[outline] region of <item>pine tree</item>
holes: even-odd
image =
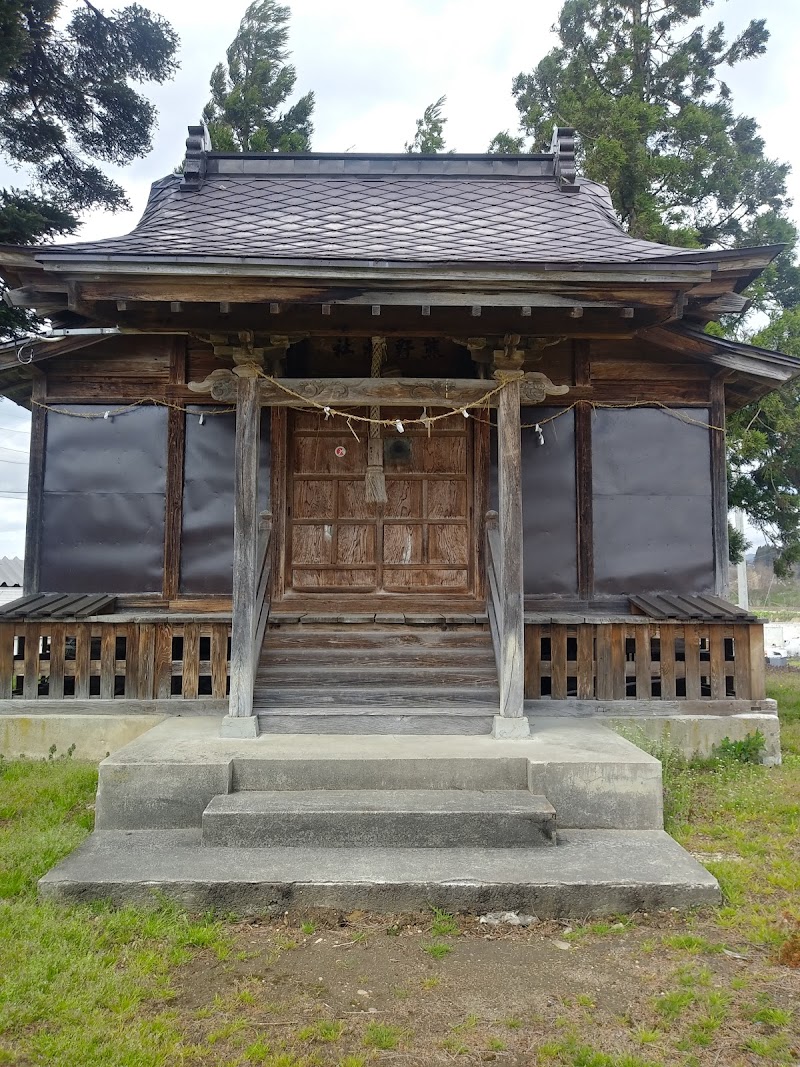
[[[98,163],[124,164],[149,152],[156,116],[154,106],[132,86],[148,81],[162,83],[174,74],[177,37],[167,21],[135,4],[106,15],[87,0],[76,0],[65,23],[58,0],[0,0],[0,156],[13,167],[31,170],[36,189],[0,189],[0,241],[25,244],[76,231],[81,213],[96,206],[116,210],[129,206],[123,189],[100,170]],[[0,306],[0,336],[30,327],[33,317]]]
[[[767,158],[755,119],[735,114],[729,89],[722,78],[726,69],[765,52],[768,35],[764,20],[753,20],[739,36],[727,41],[722,23],[706,29],[698,22],[703,12],[713,6],[713,0],[667,0],[654,6],[649,0],[565,0],[555,29],[561,42],[528,74],[520,73],[511,86],[520,117],[521,140],[504,133],[498,137],[521,148],[530,137],[532,150],[548,150],[553,125],[570,125],[578,128],[582,173],[609,186],[621,222],[635,236],[691,246],[748,244],[752,229],[763,210],[780,214],[788,202],[785,184],[789,166]]]
[[[416,120],[416,132],[412,142],[406,143],[404,147],[407,153],[415,153],[432,154],[445,152],[444,126],[448,120],[442,115],[442,110],[447,98],[443,95],[436,101],[425,108],[422,118]]]
[[[578,128],[580,172],[608,186],[621,223],[635,236],[690,247],[732,247],[785,243],[786,249],[749,290],[755,306],[770,317],[771,325],[752,338],[752,319],[723,324],[721,331],[799,356],[800,271],[794,258],[799,234],[787,215],[786,165],[768,157],[756,120],[736,112],[724,75],[727,69],[765,52],[769,35],[763,19],[756,19],[730,41],[721,22],[707,28],[700,20],[714,0],[579,0],[565,0],[555,29],[560,41],[530,73],[517,75],[511,87],[520,116],[520,134],[498,133],[489,151],[547,150],[554,124]],[[800,387],[791,385],[731,419],[730,450],[731,504],[742,507],[780,550],[778,570],[800,557]]]
[[[281,113],[279,110],[293,92],[297,78],[295,68],[287,62],[289,8],[270,0],[256,0],[247,9],[234,39],[226,53],[227,63],[219,63],[210,76],[211,99],[202,113],[208,126],[213,147],[216,151],[245,152],[309,152],[313,129],[311,118],[314,106],[314,94],[310,91]]]

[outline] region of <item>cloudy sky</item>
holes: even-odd
[[[517,126],[510,88],[513,75],[530,70],[553,44],[551,31],[561,0],[494,0],[490,5],[476,0],[396,0],[383,6],[371,0],[290,0],[292,11],[291,45],[301,94],[313,89],[316,95],[314,148],[321,151],[398,151],[413,136],[416,120],[427,104],[446,93],[447,145],[459,151],[484,151],[495,132]],[[148,92],[161,116],[152,153],[116,176],[127,189],[134,210],[114,215],[99,213],[88,218],[80,236],[94,238],[127,232],[141,213],[150,183],[172,170],[182,157],[187,124],[197,120],[208,95],[208,77],[234,35],[245,6],[244,0],[223,4],[194,0],[141,1],[170,20],[181,38],[181,68],[175,80]],[[758,118],[770,155],[793,163],[791,189],[800,205],[800,139],[796,134],[800,100],[800,82],[795,73],[800,49],[800,7],[791,0],[763,0],[756,8],[746,0],[718,0],[710,18],[723,20],[731,33],[739,31],[754,14],[766,18],[772,37],[767,55],[733,70],[728,78],[737,108]],[[0,555],[22,555],[28,415],[7,401],[0,401]],[[21,180],[0,166],[0,185]]]

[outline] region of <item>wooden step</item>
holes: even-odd
[[[464,707],[476,704],[487,705],[489,701],[499,700],[499,690],[488,686],[461,687],[449,686],[400,686],[384,687],[378,686],[280,687],[262,686],[257,684],[254,691],[254,707],[258,710],[279,707],[301,707],[337,710],[346,710],[352,707],[373,705],[388,708],[407,709],[417,707]]]
[[[299,626],[268,629],[265,639],[265,649],[314,648],[380,648],[395,647],[448,648],[491,648],[491,638],[488,630],[477,628],[463,628],[448,630],[398,628],[394,630],[373,628],[357,629],[318,628]]]
[[[325,667],[382,667],[395,668],[405,665],[410,669],[428,667],[456,668],[461,667],[465,669],[488,668],[495,669],[494,655],[490,645],[484,649],[477,647],[464,649],[459,647],[389,646],[378,648],[275,648],[270,644],[263,649],[259,667],[310,667],[315,669]]]
[[[461,736],[490,735],[494,716],[498,710],[497,705],[482,708],[477,705],[469,708],[447,709],[443,708],[409,709],[402,710],[382,708],[351,707],[346,712],[331,710],[308,712],[304,709],[289,708],[258,711],[259,729],[262,734],[292,735],[297,734],[318,735]]]
[[[439,666],[360,666],[353,667],[310,664],[303,665],[275,666],[267,665],[259,668],[256,677],[256,690],[274,687],[310,687],[317,686],[321,689],[355,686],[422,688],[449,686],[461,688],[488,687],[494,690],[497,686],[497,673],[494,666],[465,668],[461,666],[447,668]]]

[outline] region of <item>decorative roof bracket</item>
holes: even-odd
[[[554,156],[554,173],[558,187],[563,192],[575,192],[580,188],[576,183],[576,162],[575,158],[576,132],[574,128],[554,126],[551,147],[551,151]]]
[[[182,169],[183,177],[180,189],[188,191],[199,189],[202,185],[206,174],[206,155],[212,148],[209,131],[206,125],[203,123],[199,125],[189,125],[188,130],[188,136],[186,140],[186,151]]]

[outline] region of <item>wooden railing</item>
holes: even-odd
[[[763,627],[760,623],[685,622],[630,621],[574,624],[525,622],[525,696],[527,700],[582,701],[669,701],[688,702],[725,701],[757,701],[765,699]]]
[[[487,583],[487,609],[496,665],[501,686],[503,617],[503,600],[501,596],[502,582],[502,554],[499,536],[497,511],[489,511],[486,516],[486,561]]]
[[[270,608],[270,588],[272,556],[272,518],[270,513],[262,513],[259,520],[257,550],[255,554],[255,566],[250,574],[234,572],[234,613],[232,627],[231,673],[229,715],[234,716],[251,716],[253,709],[253,690]]]
[[[228,620],[186,621],[157,620],[117,621],[110,619],[90,621],[12,621],[0,623],[0,699],[110,700],[119,699],[145,701],[156,699],[223,699],[227,696],[230,630]]]

